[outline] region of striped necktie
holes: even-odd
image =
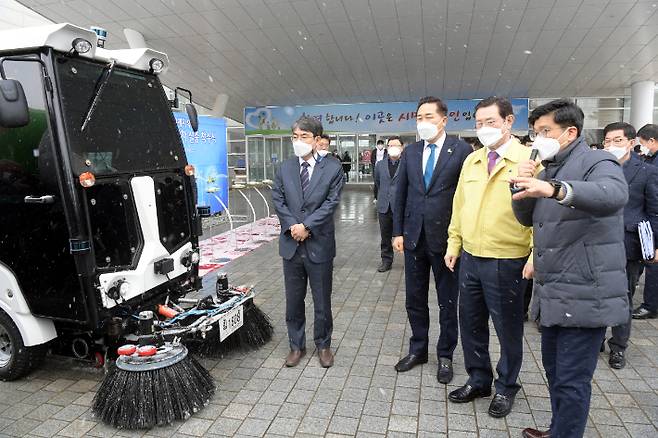
[[[308,187],[310,182],[309,174],[309,170],[310,164],[306,161],[302,163],[302,169],[300,174],[301,180],[301,185],[303,194],[306,195],[306,191]]]

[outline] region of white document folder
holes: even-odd
[[[638,223],[638,230],[640,241],[643,259],[646,261],[653,260],[655,257],[655,248],[653,232],[649,221],[643,221]]]

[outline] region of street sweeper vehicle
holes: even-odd
[[[107,359],[116,359],[116,369],[125,375],[113,378],[110,393],[120,391],[119,378],[134,386],[136,380],[160,379],[187,366],[187,379],[198,379],[198,394],[187,394],[192,411],[207,401],[215,388],[207,372],[189,357],[186,344],[206,353],[221,352],[220,344],[236,330],[246,347],[269,341],[272,326],[260,312],[258,323],[245,332],[245,314],[254,313],[253,289],[229,286],[226,277],[219,278],[217,294],[200,298],[201,279],[198,274],[201,214],[197,209],[193,166],[188,163],[168,98],[158,77],[169,67],[166,54],[149,49],[106,50],[98,45],[106,35],[68,24],[54,25],[0,32],[0,380],[17,379],[36,367],[48,350],[102,363]],[[156,405],[152,418],[131,419],[137,401],[126,402],[125,396],[117,406],[107,406],[116,400],[96,400],[94,408],[106,422],[124,427],[148,427],[183,417],[190,409]],[[197,112],[191,104],[185,105],[193,129],[198,129]],[[183,395],[171,396],[169,402],[173,406]]]

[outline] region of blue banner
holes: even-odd
[[[325,132],[362,133],[404,133],[416,131],[416,112],[417,102],[395,102],[391,103],[375,103],[280,107],[246,107],[244,115],[245,134],[289,134],[292,124],[303,115],[317,118],[323,125]],[[471,130],[475,129],[474,109],[479,100],[447,100],[448,117],[447,132],[453,132]],[[518,131],[528,131],[528,98],[511,99],[516,120],[512,129]]]
[[[198,193],[197,200],[197,205],[210,206],[212,214],[224,210],[219,200],[228,206],[228,172],[226,134],[226,120],[204,116],[199,116],[199,128],[196,133],[192,130],[187,114],[176,112],[174,114],[185,150],[188,162],[194,166],[196,171],[196,181]]]

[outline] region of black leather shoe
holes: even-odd
[[[626,363],[625,355],[624,352],[620,351],[618,352],[611,352],[609,358],[609,364],[611,368],[616,369],[621,369],[625,367]]]
[[[501,418],[507,416],[511,411],[514,402],[515,396],[506,396],[502,394],[496,394],[490,404],[488,411],[489,415],[495,418]]]
[[[377,269],[378,272],[385,272],[391,270],[393,264],[382,262]]]
[[[453,391],[449,395],[449,400],[455,403],[466,403],[480,397],[487,397],[491,395],[491,388],[475,388],[468,384],[467,384]]]
[[[427,354],[421,355],[410,354],[400,360],[395,366],[395,370],[398,372],[405,372],[410,370],[416,366],[420,364],[424,364],[428,362]]]
[[[439,358],[439,365],[437,373],[437,379],[439,383],[446,384],[450,383],[453,378],[453,370],[452,363],[451,359],[445,358]]]
[[[633,319],[640,319],[638,320],[647,319],[654,319],[658,317],[658,312],[653,312],[641,306],[640,306],[633,311],[632,316]]]

